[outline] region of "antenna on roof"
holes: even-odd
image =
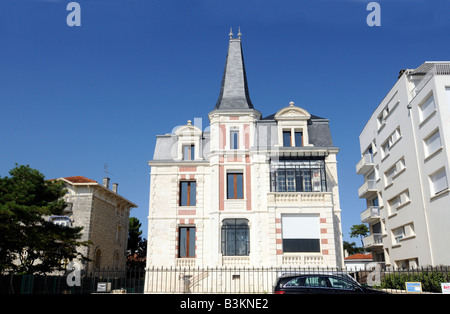
[[[108,169],[108,164],[105,162],[104,168],[104,172],[106,176],[109,176],[109,174],[113,174],[109,172]]]

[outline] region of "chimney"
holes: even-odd
[[[118,183],[113,183],[113,186],[112,191],[117,194],[118,190]]]
[[[106,177],[104,177],[103,180],[103,186],[108,189],[109,189],[109,184],[110,178]]]

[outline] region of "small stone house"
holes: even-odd
[[[58,180],[64,181],[67,193],[64,197],[68,205],[62,216],[53,216],[49,219],[55,223],[70,226],[83,227],[82,236],[83,241],[89,240],[93,243],[87,247],[80,248],[83,255],[87,256],[91,261],[81,267],[87,273],[104,269],[119,270],[125,269],[129,218],[131,209],[138,206],[118,194],[118,184],[113,182],[112,189],[109,188],[109,178],[103,178],[103,184],[100,184],[94,180],[81,176],[58,178]]]

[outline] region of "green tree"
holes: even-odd
[[[138,219],[134,217],[130,217],[129,222],[129,228],[127,249],[128,253],[127,260],[127,266],[130,268],[145,268],[145,263],[147,247],[147,241],[141,237],[142,233],[140,229],[142,225]]]
[[[353,225],[351,229],[350,236],[350,237],[355,238],[356,238],[360,237],[362,246],[364,246],[363,243],[363,239],[369,232],[369,231],[368,227],[364,224],[359,224],[361,225]]]
[[[82,227],[67,227],[56,225],[49,220],[50,216],[62,215],[64,210],[67,205],[63,198],[66,192],[63,183],[56,180],[45,180],[44,175],[37,170],[28,166],[17,165],[9,173],[11,177],[0,178],[0,271],[10,271],[18,273],[44,273],[64,269],[64,264],[76,258],[88,260],[77,251],[78,246],[87,246],[90,242],[80,241]]]

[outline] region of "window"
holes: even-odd
[[[445,168],[442,168],[442,169],[438,171],[434,174],[430,175],[431,188],[431,192],[433,196],[447,189],[448,187],[448,182],[445,170]]]
[[[243,199],[243,174],[241,173],[228,173],[227,176],[227,198],[230,199]]]
[[[196,182],[194,181],[181,181],[180,184],[180,201],[179,205],[182,206],[195,206],[196,204]]]
[[[282,236],[283,252],[320,252],[319,215],[312,215],[304,214],[302,215],[286,215],[282,216]]]
[[[441,142],[440,135],[438,130],[435,131],[435,132],[425,139],[424,138],[425,149],[425,153],[426,157],[430,156],[431,155],[441,148]]]
[[[396,244],[400,243],[400,240],[404,238],[405,234],[405,230],[404,227],[400,227],[400,228],[395,229],[392,231],[394,240],[394,244]]]
[[[299,131],[294,131],[294,138],[292,138],[292,131],[290,130],[283,130],[283,147],[302,147],[303,145],[303,132]]]
[[[183,152],[183,160],[194,160],[195,158],[195,145],[184,145],[182,146]]]
[[[120,224],[118,224],[116,228],[116,243],[120,243],[122,241],[120,241],[122,234],[122,229]]]
[[[239,149],[239,131],[237,130],[232,129],[230,132],[230,149]]]
[[[433,95],[431,95],[420,105],[419,106],[419,117],[421,122],[425,120],[427,118],[433,113],[435,109],[435,105]]]
[[[222,250],[222,254],[225,256],[248,256],[250,252],[249,243],[249,228],[247,219],[224,219],[221,232]]]
[[[324,160],[318,159],[319,160],[283,159],[271,161],[271,192],[325,192],[327,189],[326,184],[325,165]]]
[[[299,131],[295,131],[295,147],[302,147],[303,145],[303,133]]]
[[[290,147],[292,146],[291,135],[291,131],[289,130],[284,130],[283,133],[283,147]]]
[[[405,160],[402,158],[401,158],[390,168],[385,172],[385,182],[386,186],[390,185],[393,181],[394,177],[395,177],[401,173],[405,168]]]
[[[397,209],[404,206],[410,202],[410,199],[409,190],[405,190],[397,195],[393,198],[387,201],[388,207],[388,214],[391,215],[396,213]]]
[[[181,258],[195,258],[196,228],[191,226],[189,227],[180,227],[179,229],[178,252],[178,257]]]

